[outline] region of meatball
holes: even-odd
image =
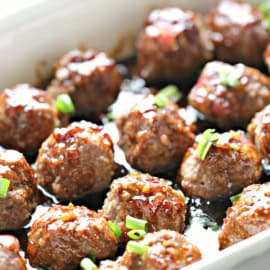
[[[244,189],[238,200],[234,202],[232,207],[228,208],[226,217],[221,231],[219,234],[219,245],[220,249],[224,249],[239,242],[256,234],[260,232],[270,228],[270,182],[262,184],[254,184],[249,186]]]
[[[120,241],[127,241],[128,239],[126,234],[128,230],[125,225],[126,218],[128,215],[133,217],[142,219],[148,221],[148,229],[150,232],[157,231],[161,229],[169,229],[181,232],[184,228],[185,224],[186,207],[185,198],[181,191],[175,190],[164,180],[147,174],[142,174],[133,172],[126,176],[113,181],[104,203],[101,213],[102,215],[118,224],[122,232]]]
[[[269,166],[270,164],[270,105],[267,105],[262,111],[258,112],[252,120],[248,127],[248,131],[250,135],[251,139],[255,144],[261,155],[262,159],[262,163]]]
[[[216,133],[217,139],[210,148],[205,158],[201,157],[198,152],[203,139],[207,137],[205,132],[199,139],[199,143],[196,142],[186,153],[181,166],[178,172],[177,182],[189,196],[212,200],[226,198],[239,191],[244,187],[250,184],[257,182],[260,178],[262,172],[259,154],[255,147],[245,136],[243,132],[236,132],[232,131],[221,134]]]
[[[31,213],[35,208],[37,204],[37,188],[36,181],[34,177],[34,172],[30,165],[27,162],[22,154],[14,150],[8,150],[1,154],[0,155],[0,182],[3,178],[9,180],[9,186],[8,191],[5,197],[0,197],[0,230],[9,230],[18,229],[26,223],[30,217]]]
[[[187,149],[194,142],[194,135],[191,126],[186,124],[185,120],[180,116],[178,106],[173,102],[168,100],[166,105],[159,109],[155,104],[155,98],[153,95],[149,95],[133,107],[129,113],[120,117],[116,122],[120,135],[119,146],[124,150],[127,160],[133,167],[145,172],[149,172],[153,173],[165,170],[171,167],[176,167]]]
[[[210,11],[206,19],[210,32],[210,36],[215,48],[215,54],[217,59],[227,62],[236,63],[240,62],[252,66],[261,66],[263,63],[263,53],[270,39],[266,24],[264,21],[264,16],[255,4],[232,0],[224,0],[219,3],[217,7]]]
[[[49,135],[53,130],[56,127],[60,124],[57,111],[54,105],[53,99],[44,91],[34,88],[26,84],[21,84],[14,87],[5,89],[0,96],[0,144],[7,148],[14,149],[25,152],[35,152],[39,148],[41,144]]]
[[[24,260],[19,254],[20,245],[18,239],[11,235],[0,235],[0,270],[27,270],[26,265]]]
[[[269,78],[257,70],[240,64],[232,66],[221,62],[214,61],[207,64],[203,70],[201,75],[197,82],[191,91],[188,97],[189,104],[193,106],[207,117],[216,122],[218,126],[222,128],[243,127],[247,124],[257,111],[259,111],[267,105],[270,101],[270,78]]]
[[[114,172],[114,159],[113,144],[109,135],[103,131],[102,127],[96,125],[85,121],[74,122],[65,128],[55,129],[54,131],[42,145],[39,151],[36,162],[38,183],[61,200],[66,200],[75,199],[89,192],[96,192],[104,190],[109,183]]]
[[[177,232],[169,230],[159,230],[161,231],[146,234],[143,240],[139,241],[138,244],[140,245],[149,247],[148,251],[141,255],[132,252],[128,250],[125,251],[122,257],[121,257],[115,262],[107,261],[101,262],[100,270],[108,270],[110,269],[115,270],[122,269],[137,270],[178,270],[183,268],[188,265],[200,260],[201,256],[200,250],[195,246],[186,240],[182,235]]]
[[[113,103],[119,92],[122,79],[116,67],[115,61],[107,56],[105,53],[97,52],[91,50],[84,52],[77,50],[72,50],[64,55],[55,66],[55,79],[53,80],[48,88],[48,92],[55,97],[61,94],[66,93],[70,95],[75,106],[77,116],[91,117],[94,114],[105,111],[109,105]]]
[[[138,67],[140,75],[149,82],[164,81],[187,82],[193,79],[201,65],[211,58],[212,45],[209,43],[206,32],[198,15],[188,10],[185,11],[178,8],[166,8],[152,11],[145,22],[145,27],[140,35],[137,43],[138,57]]]
[[[269,43],[265,51],[264,52],[264,61],[266,66],[267,66],[269,72],[270,70],[270,43]]]
[[[37,219],[33,224],[28,234],[28,244],[27,249],[31,265],[38,267],[47,267],[52,270],[73,269],[77,269],[81,259],[87,256],[91,255],[98,259],[109,258],[115,254],[117,247],[117,241],[115,235],[111,230],[106,219],[100,216],[95,212],[88,209],[82,206],[75,206],[71,204],[67,206],[59,205],[55,205]]]

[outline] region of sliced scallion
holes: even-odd
[[[239,79],[238,78],[234,73],[226,71],[227,70],[223,70],[219,72],[219,77],[221,84],[227,87],[237,87],[240,83]]]
[[[109,227],[114,234],[116,238],[119,238],[121,235],[121,231],[118,225],[115,223],[111,221],[108,221],[108,223]]]
[[[136,218],[133,217],[128,215],[127,217],[126,215],[126,222],[125,224],[128,229],[135,230],[142,230],[147,231],[147,221],[145,220],[140,219]]]
[[[182,94],[177,87],[178,86],[173,85],[169,85],[159,91],[155,97],[155,105],[160,108],[164,107],[169,99],[174,100],[172,101],[177,102],[182,98]]]
[[[236,202],[239,198],[240,198],[241,194],[240,192],[239,194],[237,194],[233,196],[230,197],[231,204],[232,203]]]
[[[133,241],[129,241],[127,244],[126,249],[130,252],[135,253],[139,255],[142,255],[146,253],[149,249],[149,247],[147,246],[141,245],[140,243]]]
[[[240,148],[238,144],[236,143],[231,143],[229,144],[231,148],[232,149],[235,151],[238,151]]]
[[[8,192],[10,184],[10,180],[6,178],[0,178],[0,198],[4,198],[7,197]]]
[[[80,267],[84,270],[95,270],[99,269],[97,267],[91,259],[87,257],[86,257],[82,259],[80,263]]]
[[[59,112],[66,114],[74,114],[75,110],[74,104],[73,104],[72,100],[68,94],[60,94],[56,99],[56,107]]]
[[[264,14],[265,18],[264,16],[264,22],[266,26],[268,31],[270,32],[270,3],[264,2],[266,3],[261,3],[259,6],[260,11]]]
[[[127,233],[127,234],[130,239],[135,240],[139,240],[143,238],[144,235],[145,237],[146,231],[144,230],[132,230]]]

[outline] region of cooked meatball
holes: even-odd
[[[69,206],[55,205],[37,219],[33,224],[28,234],[28,244],[27,249],[31,265],[38,267],[45,267],[53,270],[72,269],[77,269],[81,259],[87,256],[91,255],[98,259],[109,258],[115,254],[117,247],[117,241],[114,234],[111,230],[106,219],[100,216],[95,212],[88,209],[82,206],[75,206],[69,203]]]
[[[19,254],[20,245],[18,239],[11,235],[0,235],[0,270],[27,270],[26,265],[24,260]]]
[[[186,207],[185,198],[181,191],[175,190],[164,180],[147,174],[131,173],[130,174],[122,178],[113,181],[101,211],[102,215],[116,223],[121,229],[122,233],[120,241],[125,241],[129,239],[126,235],[128,230],[125,225],[126,218],[128,215],[133,217],[142,219],[147,221],[149,232],[157,231],[163,229],[169,229],[181,232],[184,228],[185,224]]]
[[[5,89],[0,96],[0,144],[7,148],[14,149],[25,152],[35,152],[39,148],[41,144],[49,135],[55,127],[59,126],[60,122],[58,118],[58,113],[54,105],[53,99],[44,91],[34,88],[26,84],[21,84],[14,87]]]
[[[199,79],[191,91],[188,97],[189,103],[207,117],[216,122],[219,127],[223,128],[238,127],[242,126],[243,128],[248,123],[255,113],[265,107],[270,101],[270,78],[269,78],[257,70],[240,64],[232,66],[224,63],[215,61],[207,64],[203,70]]]
[[[9,180],[9,188],[6,197],[0,197],[0,230],[10,230],[17,229],[24,225],[29,218],[32,212],[37,204],[37,188],[36,181],[34,177],[34,172],[30,165],[27,162],[22,154],[14,150],[8,150],[1,154],[0,155],[0,182],[4,178]]]
[[[244,189],[238,200],[234,202],[232,207],[227,210],[227,214],[221,231],[219,234],[219,245],[220,249],[224,249],[239,242],[256,234],[260,232],[270,228],[270,182],[262,184],[254,184],[249,186]]]
[[[264,52],[264,61],[268,69],[269,72],[270,70],[270,43],[269,43],[265,51]]]
[[[264,21],[264,16],[255,4],[249,3],[245,3],[235,0],[224,0],[219,3],[217,7],[210,11],[207,17],[207,22],[211,32],[210,36],[215,48],[215,54],[217,59],[228,62],[235,63],[241,62],[242,63],[253,66],[261,66],[263,63],[263,53],[270,39],[266,24]]]
[[[218,134],[218,139],[210,148],[205,158],[200,157],[198,153],[198,143],[196,142],[186,153],[178,173],[177,182],[189,196],[212,200],[226,198],[239,191],[244,187],[258,181],[262,173],[259,153],[255,147],[245,136],[243,132],[235,132],[231,131],[222,134]],[[199,140],[202,140],[202,136]]]
[[[150,13],[144,25],[145,27],[139,37],[137,45],[138,53],[138,66],[140,75],[148,81],[164,81],[187,82],[194,77],[203,63],[210,59],[212,55],[212,46],[208,41],[206,32],[198,15],[188,10],[185,11],[178,8],[166,8],[154,10]]]
[[[143,171],[152,173],[165,170],[171,167],[176,167],[179,163],[186,150],[194,142],[194,135],[191,126],[186,124],[185,120],[180,116],[178,106],[173,102],[168,100],[167,104],[163,108],[158,108],[155,104],[155,98],[153,95],[149,95],[133,107],[130,112],[117,119],[116,123],[120,134],[119,146],[124,150],[127,160],[133,167]]]
[[[113,144],[109,135],[103,131],[102,127],[96,125],[86,121],[74,122],[65,128],[56,129],[41,146],[36,162],[38,183],[61,200],[66,200],[75,199],[86,193],[101,191],[106,188],[110,181],[114,171],[114,161]]]
[[[200,260],[201,256],[200,250],[195,246],[186,240],[182,235],[177,232],[169,230],[159,230],[161,231],[146,234],[143,240],[137,242],[140,245],[149,247],[148,251],[141,255],[126,250],[122,257],[121,257],[115,262],[107,261],[101,262],[100,270],[110,270],[108,269],[116,270],[120,269],[139,270],[178,270],[183,268],[188,265]]]
[[[261,155],[262,159],[262,163],[266,165],[270,165],[270,105],[267,105],[262,111],[258,112],[252,120],[248,127],[248,131],[250,135],[251,139],[255,144]]]
[[[119,92],[122,79],[116,67],[114,60],[110,58],[104,53],[96,52],[91,50],[84,52],[77,50],[72,50],[64,55],[55,66],[55,78],[48,88],[48,92],[55,97],[62,93],[66,93],[70,95],[74,103],[77,115],[87,117],[91,117],[93,114],[105,111],[110,104],[112,104]]]

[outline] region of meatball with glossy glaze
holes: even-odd
[[[267,66],[269,72],[270,70],[270,43],[269,43],[265,51],[264,52],[264,61],[266,66]]]
[[[256,182],[259,181],[262,172],[259,154],[256,148],[245,136],[243,132],[236,132],[232,131],[216,135],[218,135],[217,141],[213,143],[204,159],[198,154],[200,141],[205,134],[205,133],[199,137],[199,143],[196,142],[186,153],[178,173],[177,182],[182,188],[186,194],[192,197],[197,197],[210,200],[220,199],[229,197],[230,195],[240,191],[244,187]]]
[[[241,194],[239,199],[233,203],[233,206],[228,209],[221,232],[219,234],[219,245],[220,249],[224,249],[239,242],[252,236],[260,232],[270,228],[270,183],[268,183],[251,185],[245,188]]]
[[[114,173],[114,159],[113,144],[109,135],[103,131],[102,127],[96,125],[85,121],[74,122],[65,128],[56,129],[42,145],[39,151],[36,163],[38,183],[58,198],[64,200],[75,199],[86,193],[102,191],[107,187]]]
[[[149,232],[157,231],[163,229],[169,229],[181,232],[184,228],[185,224],[186,207],[185,198],[181,191],[175,190],[163,179],[152,176],[148,174],[132,173],[124,177],[114,180],[112,183],[101,211],[102,215],[116,223],[121,229],[122,233],[120,241],[125,241],[129,239],[126,235],[128,230],[125,226],[125,222],[128,215],[137,218],[145,220],[148,222],[148,226]]]
[[[134,106],[129,113],[118,118],[116,122],[120,135],[119,146],[124,150],[127,160],[133,167],[145,172],[153,173],[165,170],[169,168],[177,166],[188,147],[191,146],[194,140],[194,136],[191,125],[187,125],[184,119],[180,116],[178,106],[173,102],[168,100],[165,106],[161,108],[155,105],[155,98],[153,95],[149,95]]]
[[[66,93],[70,95],[75,107],[76,115],[87,117],[90,117],[94,114],[104,112],[110,104],[112,104],[119,92],[122,79],[116,67],[115,61],[107,56],[105,53],[97,52],[91,50],[84,52],[77,50],[72,50],[64,55],[55,65],[55,78],[48,88],[48,92],[55,97],[61,94]]]
[[[24,225],[28,220],[32,212],[35,208],[37,204],[37,186],[36,181],[34,177],[34,171],[28,163],[22,154],[14,150],[8,150],[0,154],[0,181],[2,181],[2,178],[7,179],[9,183],[8,191],[5,197],[0,197],[0,230],[11,230],[18,229]]]
[[[145,27],[140,36],[137,44],[138,54],[138,66],[140,75],[148,81],[188,82],[193,79],[201,65],[211,58],[212,45],[208,41],[206,32],[198,15],[188,10],[185,11],[178,8],[167,8],[154,10],[149,14],[148,18],[145,22]]]
[[[207,64],[203,70],[197,82],[191,91],[188,97],[189,104],[195,108],[217,124],[220,128],[244,127],[249,122],[256,112],[261,110],[268,104],[270,103],[270,78],[266,76],[259,71],[255,69],[239,64],[233,66],[221,62],[215,61]]]
[[[14,87],[5,89],[0,96],[0,144],[7,148],[15,149],[24,152],[33,152],[37,151],[41,144],[60,123],[57,110],[54,106],[54,101],[46,92],[32,87],[26,84],[21,84]]]
[[[143,240],[138,241],[139,245],[148,247],[148,251],[141,255],[132,252],[128,250],[125,251],[123,255],[116,262],[108,261],[103,261],[100,266],[100,270],[116,270],[120,269],[139,270],[178,270],[183,268],[188,265],[200,260],[201,256],[200,250],[195,246],[186,240],[182,235],[177,232],[169,230],[159,230],[161,231],[146,234]]]
[[[100,216],[95,212],[88,209],[82,206],[75,206],[69,203],[69,206],[55,205],[37,219],[33,224],[28,234],[28,242],[27,251],[29,255],[30,262],[32,266],[41,267],[47,267],[52,270],[77,269],[82,258],[91,255],[98,259],[103,259],[111,257],[115,254],[117,247],[117,241],[114,234],[110,228],[106,219]]]
[[[240,62],[248,65],[260,67],[263,63],[263,53],[270,39],[270,36],[268,32],[266,23],[264,21],[264,16],[255,4],[232,0],[224,0],[219,3],[217,7],[210,11],[206,19],[210,30],[211,41],[212,41],[215,47],[215,54],[217,59],[227,62],[236,63]]]

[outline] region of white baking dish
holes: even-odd
[[[117,57],[122,58],[134,53],[134,41],[148,11],[154,7],[163,6],[178,6],[204,12],[215,4],[217,0],[164,0],[82,0],[78,1],[66,0],[57,1],[49,0],[38,0],[31,3],[10,13],[3,14],[0,18],[0,57],[1,61],[0,72],[0,89],[18,83],[35,83],[48,76],[51,65],[57,58],[70,49],[77,47],[94,48],[105,51]],[[209,270],[226,269],[248,270],[255,269],[270,269],[270,229],[236,245],[201,261],[186,268],[192,270],[205,269]]]

